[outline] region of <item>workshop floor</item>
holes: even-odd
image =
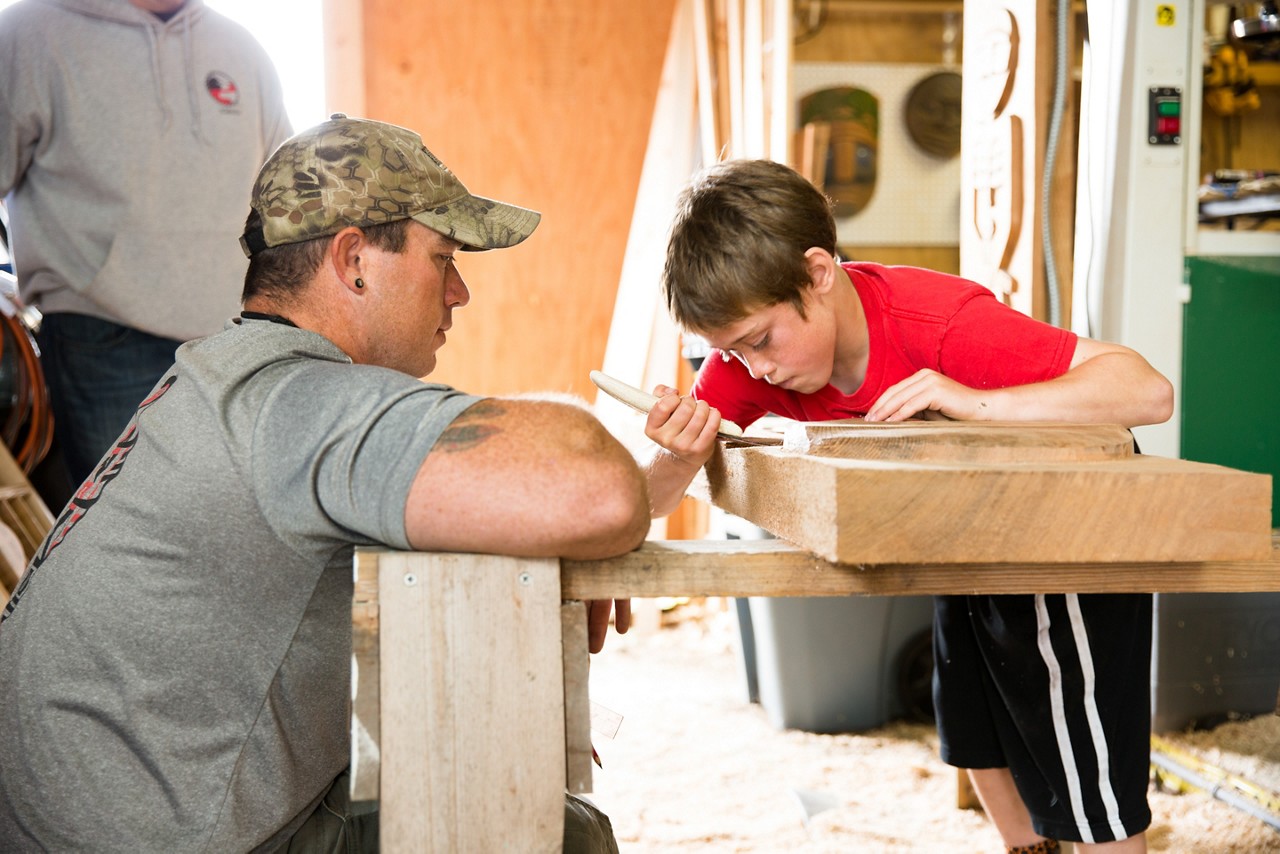
[[[592,659],[591,700],[623,718],[614,739],[592,734],[604,767],[595,769],[594,801],[611,816],[622,854],[653,852],[939,852],[1001,852],[999,836],[980,811],[956,809],[956,773],[938,760],[933,726],[901,722],[861,734],[825,735],[774,729],[759,706],[748,703],[739,659],[736,620],[712,601],[712,608],[693,608],[661,628],[610,636],[603,652]],[[1152,789],[1150,800],[1155,817],[1148,834],[1148,849],[1159,852],[1280,852],[1280,831],[1200,792],[1179,795]],[[1204,760],[1280,792],[1280,717],[1268,715],[1188,736],[1182,746],[1200,750]]]

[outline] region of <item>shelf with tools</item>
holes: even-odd
[[[1270,43],[1254,38],[1242,40],[1235,32],[1236,16],[1250,14],[1250,8],[1212,2],[1205,8],[1203,70],[1199,83],[1198,160],[1192,180],[1198,180],[1196,230],[1189,240],[1190,255],[1280,254],[1280,150],[1275,145],[1276,132],[1280,129],[1280,64]]]

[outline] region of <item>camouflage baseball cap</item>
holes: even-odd
[[[473,195],[444,164],[427,150],[418,134],[398,126],[370,120],[352,119],[338,112],[328,120],[285,141],[261,168],[253,189],[251,205],[260,217],[260,226],[249,229],[241,238],[241,245],[247,257],[268,247],[300,242],[334,234],[346,227],[374,225],[410,218],[457,241],[467,249],[480,250],[513,246],[529,236],[541,220],[538,212]]]

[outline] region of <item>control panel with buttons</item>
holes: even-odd
[[[1181,141],[1182,104],[1181,89],[1173,87],[1153,87],[1148,89],[1148,142],[1152,145],[1178,145]]]

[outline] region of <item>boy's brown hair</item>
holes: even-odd
[[[810,284],[803,253],[816,246],[836,255],[836,233],[831,201],[800,174],[783,164],[766,160],[731,160],[714,165],[696,176],[680,196],[670,235],[662,280],[663,293],[673,320],[686,331],[704,332],[722,328],[757,310],[788,301],[803,315],[802,290]]]

